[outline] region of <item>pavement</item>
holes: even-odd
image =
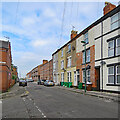
[[[28,83],[28,86],[24,87],[20,87],[17,83],[10,91],[11,92],[4,93],[2,99],[2,118],[36,118],[34,119],[41,118],[48,118],[46,119],[53,118],[102,118],[108,118],[113,119],[118,118],[119,110],[119,103],[112,100],[96,97],[91,96],[91,95],[79,94],[79,92],[74,92],[74,88],[67,88],[59,86],[47,87],[42,85],[38,85],[35,83]]]
[[[86,94],[84,90],[85,89],[82,89],[70,88],[63,86],[54,86],[61,89],[68,90],[74,92],[76,92],[82,94],[96,97],[103,98],[108,100],[112,100],[116,102],[120,102],[120,94],[116,93],[105,92],[97,91],[86,91]]]

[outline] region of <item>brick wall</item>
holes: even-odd
[[[97,83],[95,82],[97,82],[95,76],[95,72],[96,74],[95,69],[95,45],[94,45],[90,47],[90,62],[86,64],[87,67],[89,64],[90,68],[90,79],[92,83],[92,87],[95,88],[97,87]],[[77,63],[76,69],[79,69],[80,76],[80,80],[78,81],[83,82],[83,70],[85,67],[85,66],[83,63],[83,55],[82,51],[76,54],[77,59],[76,62],[76,65]]]

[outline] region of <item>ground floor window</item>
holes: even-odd
[[[111,84],[120,84],[120,65],[115,65],[113,66],[109,66],[108,69],[108,83]]]
[[[68,82],[71,82],[71,72],[68,72],[68,74],[67,72]]]
[[[117,65],[116,68],[116,84],[120,84],[120,65]]]
[[[61,73],[61,82],[64,82],[64,73]]]
[[[86,82],[91,82],[90,79],[90,69],[87,69],[86,72]],[[83,70],[83,83],[85,83],[85,70]]]

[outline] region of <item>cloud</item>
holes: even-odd
[[[44,46],[48,44],[49,42],[50,41],[40,40],[36,40],[31,42],[34,47]]]
[[[54,51],[58,48],[58,46],[64,45],[69,39],[70,41],[70,32],[72,29],[72,25],[76,27],[74,28],[79,31],[78,33],[90,24],[95,21],[98,17],[102,16],[102,11],[104,4],[105,3],[99,3],[99,8],[100,14],[98,14],[98,3],[84,3],[82,2],[78,4],[73,2],[72,15],[71,12],[71,7],[72,3],[67,3],[65,10],[64,20],[63,27],[62,35],[62,39],[60,41],[61,29],[62,19],[64,7],[64,2],[57,3],[55,2],[51,3],[45,2],[35,2],[37,3],[31,2],[20,2],[18,8],[18,12],[16,11],[17,7],[17,2],[9,3],[3,3],[2,10],[3,14],[2,19],[3,23],[2,24],[2,29],[0,32],[3,32],[3,36],[9,36],[11,39],[13,59],[13,63],[17,65],[19,69],[19,71],[25,76],[26,72],[30,71],[31,69],[39,64],[41,64],[43,58],[44,59],[51,59],[51,56]],[[77,11],[78,9],[78,13],[77,15]]]

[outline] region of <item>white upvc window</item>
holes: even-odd
[[[64,82],[64,73],[61,73],[61,82]]]
[[[61,69],[65,68],[64,67],[64,60],[62,60],[61,63]]]
[[[67,74],[68,78],[68,82],[71,82],[71,72],[68,72]]]
[[[90,49],[89,49],[87,50],[86,51],[86,62],[90,62]],[[83,63],[85,63],[85,50],[83,53]]]
[[[67,67],[71,67],[71,56],[67,58]]]
[[[110,41],[108,43],[108,55],[109,57],[114,56],[114,40]]]
[[[90,69],[88,69],[87,72],[87,82],[91,82],[90,79]]]
[[[120,55],[120,38],[119,38],[117,39],[116,40],[116,55]]]
[[[110,84],[114,84],[114,66],[110,66],[109,68],[108,66],[108,83]]]
[[[86,51],[86,62],[90,62],[90,49]]]
[[[116,68],[116,84],[120,84],[120,65],[117,65]]]
[[[86,72],[86,82],[91,82],[90,77],[90,69],[87,69]],[[85,83],[85,70],[83,70],[83,83]]]
[[[84,34],[84,40],[87,44],[89,42],[88,39],[88,32]]]
[[[83,63],[85,63],[85,52],[83,52]]]
[[[63,48],[61,51],[61,57],[63,57]]]
[[[119,27],[120,17],[120,12],[118,13],[117,13],[111,17],[111,30],[112,30]]]
[[[83,70],[83,83],[85,83],[85,70]]]

